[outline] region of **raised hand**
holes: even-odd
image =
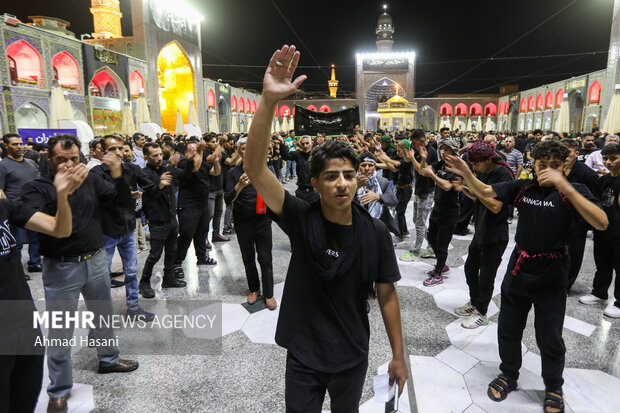
[[[238,183],[239,186],[240,184],[241,189],[245,188],[247,186],[251,183],[251,181],[245,172],[240,176]]]
[[[84,164],[78,164],[77,166],[73,166],[68,162],[59,167],[54,177],[54,185],[58,194],[63,195],[70,195],[78,188],[79,188],[86,178],[88,174],[88,170]]]
[[[296,50],[295,46],[284,45],[283,47],[275,52],[270,61],[263,80],[263,90],[262,95],[266,98],[278,101],[295,92],[301,85],[308,76],[303,75],[299,76],[293,82],[292,77],[297,67],[300,57],[300,53]]]
[[[371,203],[379,200],[381,196],[374,192],[367,189],[366,189],[365,193],[359,197],[359,200],[362,205],[370,204]]]
[[[110,169],[111,174],[112,178],[119,178],[122,174],[122,159],[117,156],[113,153],[106,153],[102,159],[102,163],[106,164]]]
[[[160,188],[166,187],[171,185],[172,184],[173,178],[170,172],[166,172],[162,174],[160,178]]]
[[[169,160],[169,165],[171,165],[175,167],[177,166],[181,159],[180,154],[176,153],[170,157]]]
[[[428,154],[427,150],[425,146],[421,145],[419,149],[418,150],[422,159],[426,160],[428,155]]]
[[[562,190],[562,186],[568,183],[568,182],[562,170],[552,168],[548,167],[538,174],[538,181],[540,186],[555,187]]]
[[[466,162],[462,159],[453,155],[447,155],[444,160],[447,166],[447,170],[461,176],[466,176],[470,171],[470,170]]]

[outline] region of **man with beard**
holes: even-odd
[[[0,162],[0,198],[7,198],[13,201],[17,201],[20,197],[22,188],[26,183],[33,181],[39,177],[39,167],[33,160],[24,158],[23,153],[23,141],[19,134],[7,134],[3,136],[3,145],[7,151],[7,157]],[[29,257],[28,264],[28,272],[42,272],[41,259],[37,234],[32,231],[17,227],[12,227],[11,232],[16,237],[17,249],[21,258],[21,253],[26,234],[30,243],[28,245]],[[27,275],[25,279],[31,279]]]
[[[585,163],[592,153],[597,151],[598,149],[595,143],[594,134],[592,133],[587,133],[582,140],[582,147],[579,151],[579,154],[577,158],[577,162]]]
[[[129,207],[131,203],[131,194],[127,179],[122,173],[121,160],[112,154],[105,154],[102,160],[110,169],[113,184],[105,181],[95,174],[89,174],[84,182],[72,195],[69,200],[73,217],[73,230],[69,237],[60,239],[39,233],[40,251],[45,258],[43,262],[43,281],[47,311],[75,312],[78,308],[79,296],[83,296],[90,311],[94,313],[96,321],[114,314],[110,290],[110,280],[106,253],[103,249],[105,242],[102,226],[102,209],[114,205]],[[80,161],[79,153],[80,143],[75,136],[62,134],[53,136],[48,141],[48,157],[52,166],[52,177],[43,177],[25,185],[21,195],[22,207],[18,213],[17,224],[26,223],[37,211],[51,215],[56,214],[57,192],[53,183],[54,175],[67,166],[76,167]],[[66,411],[66,400],[70,393],[73,383],[70,346],[59,345],[47,347],[47,357],[50,376],[50,384],[47,389],[50,399],[47,412]],[[138,361],[119,360],[119,349],[113,344],[115,339],[113,329],[96,323],[93,337],[107,344],[97,346],[99,361],[98,373],[129,372],[138,368]],[[52,339],[69,339],[73,334],[73,328],[51,328],[48,337]]]
[[[319,198],[319,194],[315,192],[311,183],[309,166],[308,162],[312,148],[312,140],[310,136],[305,135],[300,138],[300,150],[293,151],[289,152],[286,147],[282,154],[284,160],[291,160],[296,163],[297,183],[297,189],[295,193],[298,198],[303,199],[310,202]]]

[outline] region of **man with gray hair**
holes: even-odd
[[[608,169],[605,166],[602,158],[602,154],[601,149],[590,154],[590,156],[586,159],[585,164],[596,172],[601,176],[609,173]],[[619,139],[618,135],[607,135],[604,142],[604,146],[606,146],[619,143]]]
[[[309,164],[309,159],[312,148],[312,138],[308,135],[303,135],[300,140],[299,149],[289,152],[287,147],[284,151],[281,151],[285,160],[291,160],[296,163],[297,181],[297,185],[298,187],[295,193],[297,197],[310,202],[319,198],[318,192],[315,192],[311,182],[311,178]]]

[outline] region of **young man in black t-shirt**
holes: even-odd
[[[521,341],[530,308],[534,306],[536,336],[542,359],[542,375],[546,389],[544,405],[546,411],[563,411],[564,407],[562,390],[565,349],[562,333],[566,304],[568,276],[570,261],[568,254],[569,235],[576,216],[580,215],[597,230],[605,230],[609,222],[604,212],[594,203],[595,199],[586,186],[571,183],[564,177],[563,168],[569,152],[565,146],[555,141],[545,141],[534,146],[531,152],[537,179],[524,179],[487,185],[476,178],[462,159],[449,155],[446,160],[451,171],[464,177],[467,187],[479,198],[495,198],[506,203],[512,203],[519,209],[519,219],[515,237],[516,245],[510,259],[501,290],[501,304],[498,325],[498,337],[501,374],[490,383],[487,394],[494,401],[504,400],[509,392],[516,388],[522,362]]]
[[[455,314],[468,317],[460,324],[465,328],[473,329],[481,326],[488,325],[487,310],[492,297],[496,273],[508,242],[508,205],[496,199],[488,198],[477,198],[467,187],[456,184],[456,190],[461,189],[465,195],[478,202],[474,202],[475,233],[468,250],[468,254],[464,269],[469,291],[470,301],[463,306],[455,309]],[[492,145],[483,141],[477,141],[467,150],[467,158],[480,181],[488,185],[503,182],[513,181],[514,177],[509,165],[499,157]]]
[[[602,154],[605,167],[611,172],[601,178],[601,204],[609,220],[609,225],[605,231],[594,231],[594,258],[596,266],[596,272],[594,277],[592,293],[580,298],[580,302],[587,305],[592,304],[603,303],[607,301],[608,291],[612,281],[614,269],[616,274],[614,293],[615,302],[604,310],[604,315],[614,318],[620,318],[620,282],[618,278],[620,274],[620,154],[620,144],[614,144],[603,147]]]
[[[428,272],[428,278],[423,282],[423,286],[433,286],[443,283],[443,275],[448,274],[450,270],[446,263],[448,255],[448,249],[459,215],[458,191],[454,187],[453,182],[460,179],[445,168],[445,156],[459,154],[460,142],[457,138],[449,137],[439,141],[438,146],[443,159],[430,165],[427,164],[427,153],[425,149],[420,150],[422,160],[420,164],[414,163],[421,175],[433,179],[435,186],[434,206],[429,221],[429,226],[427,239],[436,257],[436,263],[434,269]]]
[[[244,160],[244,169],[253,185],[269,207],[272,216],[289,236],[292,246],[292,254],[283,295],[275,340],[288,350],[285,394],[287,411],[303,411],[320,412],[326,389],[330,392],[332,411],[357,411],[368,363],[369,328],[366,301],[372,282],[376,283],[377,296],[394,355],[388,369],[391,382],[398,380],[401,392],[408,375],[403,352],[399,305],[394,283],[400,276],[389,232],[381,221],[372,218],[364,208],[353,202],[357,188],[356,171],[360,161],[352,148],[341,142],[327,142],[314,150],[310,166],[311,182],[321,198],[310,204],[287,193],[266,165],[267,141],[274,111],[279,100],[295,92],[304,80],[305,75],[291,81],[300,57],[294,46],[285,46],[273,55],[264,78],[262,97],[250,130]]]

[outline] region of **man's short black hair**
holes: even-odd
[[[328,161],[332,159],[349,159],[357,172],[360,162],[357,152],[352,147],[346,143],[341,141],[327,141],[312,150],[309,161],[311,176],[317,179],[319,178],[320,174],[325,168]]]
[[[141,133],[135,133],[133,136],[133,142],[135,142],[140,139],[140,138],[146,136]]]
[[[569,150],[566,146],[559,142],[551,140],[540,142],[534,146],[531,152],[531,157],[535,160],[546,158],[553,158],[557,159],[561,161],[565,161],[569,154]]]
[[[562,139],[560,142],[570,149],[575,149],[573,150],[579,151],[580,147],[580,145],[578,141],[574,139],[569,139]]]
[[[442,127],[439,131],[441,133],[445,132],[443,131],[448,131],[449,133],[450,129],[451,128],[446,127]]]
[[[133,145],[131,141],[127,140],[125,141],[123,141],[123,146],[129,146],[133,151]]]
[[[601,155],[620,155],[620,144],[610,144],[606,146],[601,150]]]
[[[583,138],[587,137],[588,136],[595,136],[595,133],[593,132],[587,132],[583,134]]]
[[[173,141],[169,140],[167,140],[161,143],[162,150],[164,146],[172,148],[174,150],[176,150],[176,145]]]
[[[155,149],[156,148],[160,148],[160,146],[158,143],[154,142],[148,142],[147,144],[146,142],[143,148],[143,154],[148,156],[150,153],[151,148]]]
[[[416,129],[411,132],[410,139],[413,140],[420,139],[424,139],[426,136],[424,130],[420,129]]]
[[[48,143],[48,151],[51,157],[54,155],[54,147],[60,142],[62,149],[71,149],[71,147],[75,145],[78,149],[82,146],[79,140],[76,136],[68,134],[59,134],[53,136],[49,138]]]
[[[4,144],[8,145],[10,142],[10,138],[20,138],[21,140],[21,136],[19,134],[15,133],[8,133],[4,135],[3,136],[2,141],[3,139]]]
[[[541,129],[536,129],[531,133],[534,135],[541,134],[542,136],[543,132]]]
[[[100,139],[101,146],[102,144],[102,148],[105,152],[107,149],[107,140],[110,139],[114,139],[122,143],[124,143],[123,139],[120,136],[116,135],[109,134],[104,136]]]
[[[97,145],[100,145],[102,141],[102,138],[100,137],[96,137],[90,141],[88,145],[89,145],[90,150],[96,150]]]

